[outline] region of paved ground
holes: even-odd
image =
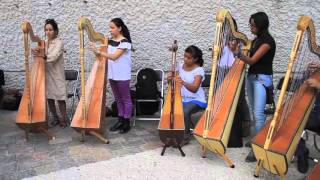
[[[205,159],[200,157],[200,150],[196,141],[192,141],[190,145],[185,146],[183,149],[186,153],[186,157],[181,157],[177,149],[169,148],[164,156],[160,156],[161,148],[160,148],[122,157],[118,157],[105,161],[84,165],[79,167],[75,167],[35,177],[26,180],[36,180],[41,179],[45,180],[58,179],[85,179],[97,179],[115,180],[122,179],[139,180],[143,179],[150,180],[169,180],[173,179],[178,180],[187,180],[191,179],[204,180],[223,179],[232,180],[239,179],[244,180],[255,179],[252,174],[256,164],[254,163],[247,163],[243,161],[248,152],[248,148],[232,148],[228,149],[228,155],[233,161],[236,167],[234,169],[227,167],[223,160],[214,154],[210,153]],[[289,171],[286,177],[290,180],[293,179],[304,179],[305,176],[295,171],[294,165]],[[280,178],[263,171],[260,175],[260,179],[278,179]]]
[[[43,134],[31,134],[28,142],[26,142],[24,134],[15,124],[15,111],[10,111],[0,110],[0,180],[5,179],[18,179],[47,173],[71,167],[110,159],[116,157],[123,156],[161,147],[156,126],[157,121],[142,122],[137,122],[136,127],[127,134],[123,135],[116,133],[110,133],[109,136],[111,143],[107,145],[102,143],[94,137],[87,137],[85,143],[79,142],[79,134],[71,128],[61,129],[59,126],[48,130],[56,135],[56,139],[48,141],[48,137]],[[114,122],[114,118],[108,118],[111,124]]]
[[[58,127],[49,130],[56,135],[56,139],[49,141],[45,135],[41,134],[34,134],[30,136],[30,141],[26,142],[23,132],[14,124],[15,116],[15,112],[0,110],[0,179],[18,179],[35,176],[34,178],[47,179],[169,179],[198,179],[197,177],[204,179],[233,179],[238,176],[238,179],[245,179],[252,178],[252,174],[255,164],[245,163],[244,158],[248,151],[248,148],[232,148],[228,149],[228,153],[236,165],[235,169],[228,168],[220,158],[211,153],[207,159],[199,158],[199,146],[194,139],[191,144],[184,147],[187,156],[182,158],[177,150],[170,147],[163,158],[159,155],[161,148],[157,130],[158,121],[138,121],[135,129],[131,130],[128,134],[122,135],[115,133],[110,133],[108,136],[111,144],[107,145],[103,144],[94,137],[87,137],[86,142],[84,143],[79,142],[79,134],[70,128],[62,129]],[[287,179],[302,179],[306,176],[296,171],[296,162],[291,164]],[[263,173],[260,179],[277,179],[277,177],[267,173]],[[316,154],[314,149],[310,148],[313,156],[320,156]],[[115,120],[109,118],[110,124]]]

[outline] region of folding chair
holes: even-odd
[[[156,99],[137,99],[137,97],[134,101],[134,106],[135,106],[134,110],[133,127],[135,127],[135,121],[138,120],[160,120],[162,113],[163,102],[164,88],[164,71],[161,69],[154,69],[157,75],[157,82],[158,88],[160,91],[160,97]],[[140,105],[141,103],[145,103],[148,102],[159,102],[159,111],[152,115],[141,115],[137,116],[137,112],[138,114],[140,111]],[[141,69],[137,71],[136,78],[138,77],[138,74]],[[157,113],[160,112],[159,114]],[[136,80],[137,82],[137,79]]]
[[[80,88],[79,75],[79,71],[77,70],[65,70],[65,79],[67,82],[67,98],[72,100],[71,101],[70,110],[68,114],[69,123],[71,122],[75,109],[76,101],[80,99]]]

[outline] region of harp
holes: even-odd
[[[31,24],[28,22],[24,22],[22,25],[23,36],[24,42],[24,52],[25,62],[24,61],[25,68],[25,85],[22,98],[19,107],[16,117],[16,123],[19,127],[25,131],[27,141],[29,132],[42,132],[48,135],[49,139],[55,139],[47,130],[48,128],[46,120],[47,116],[46,111],[46,106],[45,83],[45,60],[41,57],[34,56],[32,66],[30,71],[30,52],[29,35],[32,42],[37,42],[39,50],[44,53],[45,49],[45,42],[34,35],[34,33]]]
[[[308,175],[306,179],[309,180],[316,180],[320,179],[320,165],[318,162],[313,169]]]
[[[72,120],[71,125],[76,131],[80,132],[81,136],[81,141],[85,141],[85,135],[88,134],[95,136],[103,142],[107,144],[110,142],[107,139],[103,137],[104,131],[103,127],[104,125],[106,93],[105,95],[106,83],[107,59],[101,56],[96,56],[96,59],[93,64],[87,82],[85,82],[85,72],[84,57],[85,53],[84,42],[84,32],[87,31],[90,42],[102,42],[101,51],[107,52],[108,40],[102,33],[95,32],[89,19],[85,17],[81,17],[78,22],[78,27],[80,38],[80,55],[81,77],[81,97]]]
[[[272,118],[252,140],[252,146],[255,156],[258,161],[254,175],[258,176],[262,167],[266,170],[283,178],[287,172],[289,166],[298,144],[302,133],[304,129],[313,106],[316,96],[316,91],[307,85],[305,80],[309,78],[313,78],[320,81],[320,70],[310,69],[310,63],[317,61],[319,63],[320,52],[320,48],[316,43],[315,29],[311,17],[307,16],[301,16],[298,22],[296,34],[292,49],[290,54],[288,66],[278,100],[276,107],[276,110]]]
[[[176,82],[175,80],[178,75],[177,68],[176,70],[177,65],[176,60],[176,52],[178,48],[176,39],[172,46],[172,62],[171,66],[172,80],[169,82],[168,89],[164,103],[162,114],[158,127],[160,139],[164,144],[163,151],[162,149],[161,156],[165,153],[166,148],[172,145],[177,146],[182,156],[186,156],[185,155],[181,148],[181,144],[184,139],[185,128],[184,121],[183,107],[182,103],[181,90],[181,84]]]
[[[202,146],[202,156],[204,157],[207,150],[214,152],[221,156],[232,169],[234,166],[230,159],[225,154],[236,109],[245,73],[245,64],[241,61],[233,56],[233,54],[229,48],[231,47],[229,43],[232,42],[232,39],[236,39],[240,46],[244,54],[248,53],[250,46],[250,42],[244,34],[236,31],[233,19],[228,10],[222,9],[216,14],[216,27],[215,38],[212,61],[212,69],[208,100],[208,105],[193,131],[193,133],[196,139]],[[229,50],[232,55],[233,61],[229,62],[224,57]]]

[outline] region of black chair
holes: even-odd
[[[160,97],[156,99],[137,99],[137,97],[134,101],[134,108],[133,127],[135,126],[135,121],[138,120],[160,120],[162,113],[164,91],[164,71],[161,69],[154,69],[157,75],[157,80],[158,88],[160,91]],[[140,104],[143,103],[147,103],[149,102],[158,102],[159,104],[159,109],[160,113],[159,114],[151,115],[137,115],[140,114]],[[138,74],[141,69],[137,71],[136,77],[138,77]]]
[[[75,70],[65,70],[65,79],[67,82],[67,98],[70,99],[71,99],[70,112],[69,110],[68,116],[69,122],[71,122],[73,115],[75,111],[76,102],[80,100],[80,84],[79,75],[79,71]]]

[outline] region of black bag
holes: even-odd
[[[274,89],[273,85],[272,85],[268,87],[267,87],[264,85],[263,85],[266,91],[266,104],[273,104],[274,102]]]
[[[6,85],[5,84],[4,74],[3,70],[0,70],[0,86]]]
[[[13,91],[8,93],[3,96],[0,102],[0,107],[2,107],[2,109],[11,110],[18,110],[22,96],[17,90],[15,90]]]
[[[137,99],[156,99],[159,97],[160,93],[157,86],[157,75],[155,71],[153,69],[149,68],[145,68],[145,69],[140,70],[137,76],[137,82],[135,86],[136,86],[136,93]]]
[[[139,99],[148,99],[157,100],[158,98],[162,98],[158,89],[157,82],[157,75],[156,71],[150,68],[145,68],[141,70],[140,70],[137,76],[136,91],[136,98]],[[139,102],[137,105],[139,109],[137,109],[137,115],[151,115],[158,111],[159,107],[159,103],[158,101],[156,102]]]

